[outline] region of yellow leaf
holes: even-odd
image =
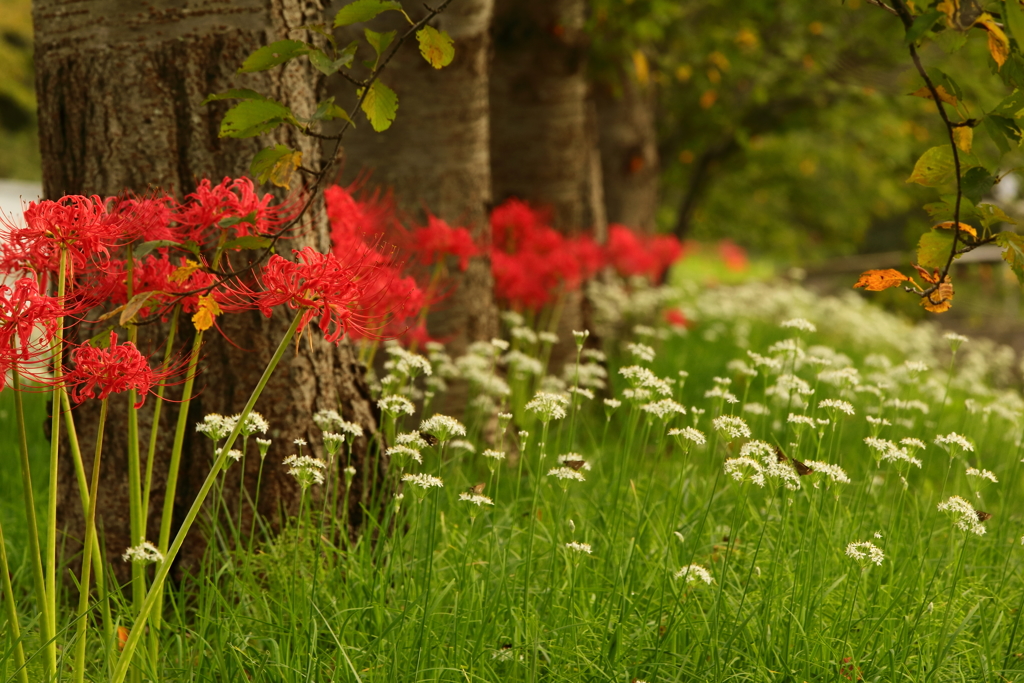
[[[960,150],[967,154],[971,153],[973,138],[973,128],[966,126],[960,126],[953,129],[953,136],[957,146]]]
[[[863,288],[867,291],[881,291],[893,287],[898,286],[903,282],[911,279],[894,269],[886,269],[882,270],[869,270],[862,274],[853,288]]]
[[[984,13],[976,20],[975,25],[980,27],[988,32],[988,48],[991,55],[1000,68],[1005,63],[1009,55],[1010,49],[1010,44],[1007,36],[988,13]]]
[[[977,240],[977,232],[973,227],[966,223],[960,222],[959,227],[960,232],[964,232],[969,234]],[[947,221],[936,225],[935,224],[934,228],[948,229],[952,230],[954,225],[953,221]]]
[[[956,106],[958,101],[956,97],[948,92],[943,85],[936,86],[936,91],[941,101],[948,104]],[[910,94],[910,96],[921,97],[927,99],[935,100],[931,91],[927,86],[923,86],[916,91]]]
[[[200,264],[189,259],[186,259],[183,264],[174,271],[169,277],[169,281],[177,283],[184,282],[197,270],[201,267]]]
[[[928,295],[921,298],[921,305],[930,312],[939,313],[945,312],[951,308],[954,292],[950,277],[947,275],[935,291]]]
[[[649,85],[650,77],[650,66],[645,54],[640,50],[635,50],[632,54],[632,59],[635,72],[638,83],[643,86]]]
[[[212,327],[216,316],[220,315],[222,311],[217,302],[212,296],[207,295],[199,296],[197,312],[192,316],[193,323],[197,331],[204,331]]]
[[[434,68],[439,69],[450,64],[453,60],[455,52],[453,40],[446,31],[441,31],[431,26],[425,26],[417,32],[421,55]]]
[[[269,181],[276,186],[290,190],[290,181],[295,171],[301,166],[302,160],[302,152],[297,150],[280,158],[272,168],[268,177]]]

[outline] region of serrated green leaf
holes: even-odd
[[[248,235],[227,241],[222,247],[222,250],[239,249],[264,249],[268,247],[272,244],[272,239],[257,235]]]
[[[1024,285],[1024,238],[1013,232],[1006,231],[999,233],[996,237],[996,243],[1003,248],[1002,257],[1008,263],[1022,285]]]
[[[370,89],[362,103],[362,109],[376,132],[380,132],[390,127],[396,115],[398,106],[398,99],[395,92],[378,79],[371,85]]]
[[[907,30],[905,40],[907,45],[913,44],[932,28],[943,15],[939,11],[932,9],[915,18],[912,24]]]
[[[986,169],[982,167],[974,167],[967,170],[962,177],[961,188],[963,195],[974,203],[978,202],[985,196],[995,183],[995,177]]]
[[[289,40],[279,40],[258,49],[249,56],[238,70],[239,73],[248,73],[268,70],[280,65],[293,58],[309,52],[310,48],[303,41]]]
[[[355,125],[345,110],[334,103],[334,97],[331,97],[319,103],[317,109],[311,120],[319,120],[328,121],[340,118]]]
[[[335,28],[361,22],[369,21],[385,11],[394,10],[400,10],[401,6],[399,2],[380,0],[357,0],[341,8],[336,15],[333,24]]]
[[[918,160],[911,175],[906,182],[919,184],[930,187],[938,187],[955,181],[955,167],[952,152],[950,146],[938,146],[927,150]]]
[[[248,89],[231,89],[222,93],[212,94],[208,96],[203,100],[202,105],[207,105],[209,102],[230,99],[255,100],[266,100],[267,98],[254,90]]]
[[[931,230],[921,236],[918,246],[917,261],[919,265],[928,269],[942,269],[946,263],[953,245],[953,232],[943,230]]]
[[[416,33],[421,54],[428,63],[436,69],[449,65],[453,60],[455,51],[452,38],[445,31],[440,31],[430,26],[425,26]]]
[[[989,113],[1012,118],[1016,118],[1024,109],[1024,90],[1015,90],[992,109]]]
[[[364,29],[364,33],[367,40],[376,53],[379,58],[391,43],[397,34],[397,31],[391,31],[379,33],[368,29]]]
[[[984,203],[977,206],[977,214],[985,227],[991,229],[992,226],[1000,223],[1019,224],[1016,220],[1007,215],[1000,207],[990,204]]]
[[[220,127],[219,137],[233,137],[237,138],[252,137],[273,129],[285,122],[294,120],[293,114],[289,108],[279,103],[269,100],[247,100],[236,105],[226,113]]]
[[[250,173],[256,177],[258,181],[262,183],[268,181],[279,187],[290,189],[290,180],[292,175],[301,164],[302,155],[301,151],[294,150],[287,146],[279,144],[262,150],[255,155],[250,165]]]
[[[133,257],[140,258],[144,257],[156,249],[179,246],[178,242],[171,240],[154,240],[142,243],[133,247]]]
[[[326,75],[332,75],[341,69],[350,66],[353,61],[356,52],[357,44],[353,44],[338,53],[338,58],[333,60],[325,53],[320,50],[312,50],[309,54],[309,58],[314,67]]]

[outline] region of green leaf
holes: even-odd
[[[985,125],[986,131],[1003,153],[1007,152],[1019,145],[1022,139],[1022,132],[1020,128],[1013,119],[994,114],[988,114],[983,121]]]
[[[296,151],[285,145],[279,145],[264,149],[255,155],[250,165],[250,174],[254,175],[259,182],[263,183],[268,181],[279,187],[290,189],[290,180],[292,175],[301,164],[302,155],[301,151]]]
[[[1024,50],[1024,9],[1017,0],[1007,0],[1003,3],[1004,11],[1003,15],[1004,21],[1004,25],[1016,43],[1018,50]]]
[[[389,128],[395,118],[398,106],[398,100],[395,92],[379,80],[370,85],[370,89],[362,103],[362,109],[376,132],[380,132]]]
[[[269,100],[246,100],[235,106],[226,113],[220,127],[219,137],[233,137],[237,138],[252,137],[273,129],[285,122],[294,121],[294,116],[289,108],[279,103]]]
[[[358,47],[358,43],[352,43],[343,50],[338,53],[338,58],[333,60],[325,53],[320,50],[312,50],[309,54],[309,58],[314,67],[326,75],[332,75],[341,69],[350,66],[352,63]]]
[[[913,44],[932,28],[935,24],[943,15],[938,10],[932,9],[915,18],[912,25],[907,30],[905,40],[908,45]]]
[[[112,325],[96,334],[87,341],[87,345],[96,348],[105,349],[109,347],[110,341],[110,332],[114,330],[116,326]],[[119,307],[119,309],[124,307]]]
[[[990,229],[994,225],[1000,223],[1019,224],[1016,220],[1007,215],[1000,207],[990,204],[985,203],[977,205],[977,214],[985,227]]]
[[[199,244],[192,240],[188,240],[180,245],[180,247],[191,253],[197,257],[197,258],[201,258],[201,248]]]
[[[1017,118],[1024,108],[1024,90],[1016,90],[1007,96],[997,105],[992,109],[990,113],[1012,118]]]
[[[1024,238],[1013,232],[1006,231],[999,233],[996,237],[996,243],[1003,248],[1002,257],[1008,263],[1020,282],[1024,285]]]
[[[391,31],[380,33],[368,29],[364,29],[364,33],[369,44],[373,47],[379,58],[391,43],[397,33],[396,31]]]
[[[231,89],[222,93],[212,94],[203,100],[202,106],[214,101],[229,99],[256,100],[264,100],[268,99],[256,91],[249,89]]]
[[[255,224],[257,212],[254,210],[242,217],[234,216],[229,216],[218,221],[218,226],[222,228],[232,227],[240,223],[244,223]]]
[[[175,247],[180,246],[178,242],[171,240],[155,240],[151,241],[148,241],[133,247],[133,255],[137,258],[141,258],[147,255],[151,252],[157,249],[171,247]]]
[[[397,2],[380,0],[357,0],[341,8],[334,19],[334,27],[339,27],[371,20],[383,12],[391,10],[401,10],[401,4]]]
[[[955,96],[959,101],[964,99],[963,91],[955,80],[946,73],[937,68],[929,68],[927,72],[929,76],[936,85],[944,85],[947,91]]]
[[[334,103],[334,97],[331,97],[319,103],[316,111],[313,115],[312,120],[319,120],[328,121],[340,118],[354,125],[354,123],[346,111],[342,108]]]
[[[980,201],[985,194],[991,189],[995,182],[995,177],[986,169],[982,167],[975,167],[967,170],[962,177],[961,188],[963,195],[975,204]]]
[[[917,256],[917,261],[919,265],[928,269],[942,269],[946,263],[953,245],[953,232],[945,230],[931,230],[922,235],[919,241]]]
[[[264,249],[268,247],[272,244],[272,240],[266,237],[257,235],[248,235],[227,241],[221,248],[222,250],[239,249]]]
[[[445,31],[440,31],[430,26],[425,26],[416,33],[421,54],[428,63],[436,69],[439,69],[450,64],[454,57],[454,46],[452,38]]]
[[[945,145],[932,148],[926,151],[916,163],[913,172],[906,182],[919,184],[930,187],[938,187],[955,181],[955,168],[951,148]]]
[[[940,48],[948,54],[954,54],[960,50],[967,42],[967,32],[963,32],[955,30],[944,30],[934,36],[933,40]]]
[[[238,70],[239,73],[249,73],[267,70],[280,65],[293,58],[309,52],[309,48],[303,41],[289,40],[280,40],[258,49],[249,56]]]

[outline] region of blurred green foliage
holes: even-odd
[[[945,142],[945,131],[931,101],[906,96],[923,85],[910,62],[900,19],[861,0],[794,0],[784,3],[764,3],[757,0],[596,0],[592,21],[594,76],[599,79],[633,78],[658,90],[659,149],[663,166],[659,228],[676,229],[689,193],[695,196],[684,219],[686,236],[702,239],[727,237],[758,251],[796,262],[855,252],[910,249],[931,222],[919,207],[935,195],[905,182],[921,152]],[[939,67],[959,80],[968,99],[988,108],[1005,95],[1005,88],[992,73],[983,33],[976,30],[969,35],[951,32],[922,54],[927,67]],[[967,46],[953,55],[943,50],[957,48],[966,38]]]
[[[33,35],[30,0],[0,0],[0,151],[0,178],[14,178],[32,180],[41,178],[41,165],[38,144],[38,134],[32,53],[32,41]]]

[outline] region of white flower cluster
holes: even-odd
[[[935,443],[941,446],[951,453],[953,452],[951,446],[957,446],[967,452],[974,452],[974,445],[964,437],[953,432],[945,436],[939,436],[935,438]]]
[[[526,404],[525,408],[530,411],[537,413],[539,419],[543,422],[565,418],[567,413],[566,409],[569,404],[569,399],[562,395],[545,392],[538,392],[531,401]]]
[[[818,409],[826,409],[830,411],[840,411],[848,415],[854,415],[855,413],[853,406],[849,403],[845,401],[836,399],[824,399],[819,402]]]
[[[626,350],[635,357],[641,361],[651,363],[655,358],[655,351],[651,346],[640,343],[631,342],[626,344]]]
[[[986,527],[982,524],[978,513],[968,501],[958,496],[952,496],[947,501],[939,503],[937,507],[939,511],[946,512],[952,516],[956,527],[965,532],[983,536],[986,532]]]
[[[324,476],[323,471],[327,465],[324,461],[314,457],[302,455],[303,456],[291,455],[284,459],[283,463],[290,468],[287,473],[295,477],[303,490],[314,484],[323,484],[324,480]]]
[[[791,328],[806,332],[812,333],[818,331],[815,325],[809,321],[803,318],[794,318],[782,322],[780,326],[784,328]]]
[[[870,562],[880,567],[884,559],[884,555],[883,551],[872,543],[867,541],[863,542],[856,542],[848,544],[846,551],[846,555],[857,561],[864,566],[867,566]]]
[[[752,435],[749,427],[743,419],[735,416],[724,415],[713,419],[712,424],[715,429],[723,433],[731,439],[748,438]]]
[[[487,505],[494,505],[493,500],[486,496],[479,494],[462,492],[464,493],[460,493],[459,500],[469,502],[478,506]]]
[[[674,428],[669,430],[667,435],[677,437],[688,440],[696,445],[701,446],[706,444],[706,437],[703,432],[692,427],[681,428],[683,429]]]
[[[704,566],[692,564],[682,568],[674,574],[676,579],[685,579],[687,584],[692,583],[698,580],[710,585],[713,580],[709,571]]]
[[[846,472],[840,466],[820,461],[807,460],[804,464],[811,468],[816,473],[822,474],[829,483],[836,483],[849,484],[851,481]]]
[[[561,481],[569,481],[573,480],[582,482],[585,481],[584,475],[580,472],[566,466],[553,468],[548,471],[547,476],[552,476]]]
[[[569,549],[578,553],[591,554],[592,552],[592,548],[590,544],[582,542],[570,541],[564,545]]]
[[[663,379],[659,378],[650,370],[641,366],[633,365],[620,368],[619,372],[631,385],[635,389],[647,389],[664,397],[672,396],[672,391],[671,386]]]
[[[422,456],[420,452],[412,447],[400,444],[397,444],[387,449],[386,454],[389,458],[398,459],[403,467],[408,463],[403,461],[414,461],[419,464],[422,464]]]
[[[392,394],[383,397],[377,401],[378,408],[390,416],[395,417],[400,414],[413,415],[415,411],[413,403],[406,397],[396,394]]]
[[[123,561],[135,563],[146,564],[161,562],[164,560],[164,556],[155,545],[148,541],[144,541],[139,545],[128,548],[122,556]]]
[[[319,410],[313,417],[314,422],[322,432],[332,432],[337,434],[346,435],[353,437],[359,437],[363,435],[363,428],[357,424],[343,419],[339,413],[332,409]]]
[[[430,376],[434,372],[430,362],[426,357],[409,351],[397,344],[390,344],[384,350],[393,357],[384,363],[384,369],[393,374],[408,378],[414,377],[422,373],[426,376]]]
[[[440,442],[444,443],[455,437],[462,437],[466,436],[466,429],[464,425],[454,418],[449,416],[438,414],[421,422],[420,431],[430,434],[437,438]]]
[[[671,399],[663,399],[656,402],[641,405],[642,410],[664,420],[676,414],[686,415],[686,408],[675,401]]]
[[[432,475],[422,473],[414,474],[407,473],[402,475],[402,481],[408,483],[412,484],[424,490],[428,490],[435,487],[439,488],[443,487],[443,480]]]
[[[998,483],[998,479],[994,473],[986,469],[979,469],[971,467],[966,470],[965,474],[970,477],[975,477],[986,480],[993,483]]]

